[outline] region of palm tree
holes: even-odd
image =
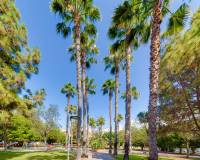
[[[110,79],[108,80],[106,80],[102,86],[102,89],[103,95],[108,94],[109,94],[109,112],[110,126],[110,130],[109,145],[109,152],[111,155],[112,151],[112,100],[113,94],[115,87],[115,81]]]
[[[156,131],[157,111],[158,89],[159,74],[160,58],[160,27],[163,19],[167,13],[171,13],[171,17],[169,18],[169,22],[167,30],[164,35],[165,36],[170,36],[179,32],[184,28],[185,21],[187,17],[188,13],[188,5],[185,3],[181,4],[179,8],[173,13],[169,10],[169,6],[170,0],[165,1],[163,0],[157,0],[153,1],[146,1],[144,2],[145,8],[147,14],[152,15],[151,29],[151,33],[150,56],[150,81],[149,88],[150,92],[149,97],[148,115],[149,119],[148,123],[149,127],[149,149],[150,147],[149,158],[151,160],[157,160],[158,158],[157,144],[156,135]]]
[[[82,45],[81,52],[81,59],[82,81],[82,86],[83,104],[83,152],[82,156],[85,157],[87,157],[87,150],[86,150],[88,142],[87,139],[88,139],[87,135],[88,135],[87,129],[86,131],[88,125],[87,125],[89,120],[86,119],[90,119],[86,117],[88,112],[87,110],[90,108],[87,108],[88,104],[88,95],[85,95],[89,93],[88,92],[86,87],[87,83],[86,81],[89,80],[86,76],[86,69],[88,69],[90,68],[92,64],[97,63],[97,62],[94,56],[97,54],[98,54],[98,49],[95,44],[96,29],[94,25],[90,24],[85,27],[84,32],[81,33],[81,47]],[[72,54],[70,59],[71,61],[75,61],[76,57],[74,46],[72,45],[69,49],[68,51]],[[94,80],[90,81],[93,83]]]
[[[87,107],[86,109],[87,119],[87,128],[86,126],[87,130],[87,137],[86,135],[87,143],[87,147],[88,149],[89,137],[89,125],[90,121],[89,110],[89,104],[88,95],[91,94],[89,95],[94,95],[96,92],[95,93],[96,85],[94,85],[94,79],[90,79],[87,77],[86,76],[85,84],[86,90],[85,94],[86,100],[85,98]]]
[[[81,144],[81,134],[82,114],[82,107],[81,76],[81,25],[84,23],[90,21],[88,20],[94,21],[100,18],[99,12],[97,8],[93,6],[93,0],[67,0],[69,1],[63,0],[53,0],[51,4],[52,11],[59,14],[62,20],[61,22],[57,24],[57,32],[62,34],[65,38],[69,35],[72,30],[73,32],[74,42],[76,53],[76,62],[77,78],[77,82],[78,102],[78,120],[77,129],[78,127],[77,136],[77,142],[78,146],[77,151],[77,159],[79,160],[81,157],[81,148],[80,150]]]
[[[115,42],[110,48],[110,55],[104,58],[105,68],[106,71],[109,67],[110,69],[110,73],[115,75],[115,121],[114,119],[115,125],[115,129],[114,150],[114,155],[116,155],[118,154],[117,150],[118,146],[118,136],[117,121],[118,109],[118,105],[119,83],[119,79],[120,65],[124,60],[124,54],[122,54],[122,50],[120,50],[118,42]]]
[[[118,114],[117,117],[117,129],[119,133],[119,123],[123,120],[123,116],[120,114]]]
[[[105,121],[104,117],[100,116],[97,120],[96,123],[99,128],[99,133],[101,139],[102,137],[102,128],[104,124],[105,126]]]
[[[95,129],[97,124],[96,123],[95,119],[92,117],[89,119],[89,125],[91,128],[92,133],[94,133],[94,129]]]
[[[124,147],[125,151],[124,158],[125,160],[129,159],[130,138],[131,124],[131,78],[130,74],[131,70],[131,59],[132,49],[138,47],[140,43],[143,43],[147,41],[150,33],[149,30],[149,25],[143,11],[142,5],[138,5],[140,3],[142,4],[142,0],[136,0],[132,1],[126,0],[120,5],[115,9],[114,14],[112,18],[112,25],[109,30],[108,34],[111,39],[116,39],[121,43],[119,44],[123,44],[125,54],[126,66],[126,105],[125,126],[125,145]]]
[[[86,148],[88,143],[87,140],[87,133],[86,129],[87,123],[87,108],[86,89],[86,69],[88,69],[92,66],[90,65],[97,62],[94,56],[97,54],[98,54],[98,49],[95,44],[96,33],[96,29],[94,25],[92,24],[88,24],[84,27],[84,31],[82,32],[81,33],[81,67],[82,73],[81,77],[82,81],[82,86],[83,104],[83,152],[82,156],[85,157],[87,157],[87,152]],[[75,61],[76,59],[76,52],[74,46],[72,45],[69,49],[68,51],[72,54],[70,59],[72,60],[70,61]]]
[[[65,109],[67,114],[66,127],[66,136],[67,134],[66,139],[66,147],[69,139],[69,120],[70,104],[70,99],[74,97],[76,93],[76,90],[71,83],[67,83],[61,90],[61,93],[65,94],[65,95],[67,98],[67,107]],[[69,151],[69,148],[68,149]]]
[[[87,64],[91,65],[91,62],[89,60],[87,61],[87,54],[94,54],[98,53],[98,49],[94,46],[94,40],[91,40],[88,44],[87,41],[88,37],[86,33],[85,35],[85,39],[84,37],[81,44],[83,44],[81,57],[82,73],[82,85],[83,101],[83,155],[81,156],[85,157],[89,157],[87,155],[87,143],[88,145],[87,139],[88,141],[87,134],[87,106],[88,102],[86,98],[89,98],[87,97],[86,96],[86,66],[87,68],[86,63],[89,63]]]
[[[137,87],[132,86],[134,87],[131,87],[131,97],[133,100],[137,100],[139,97],[139,93],[136,88]],[[123,92],[121,98],[125,100],[126,102],[126,92]],[[129,141],[130,145],[129,147],[130,147],[129,151],[131,148],[131,132],[130,134],[130,143]],[[131,124],[130,123],[130,125],[131,125]]]

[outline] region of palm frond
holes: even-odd
[[[183,29],[186,24],[187,18],[188,20],[189,12],[189,6],[185,3],[183,3],[171,16],[169,20],[169,21],[166,33],[163,35],[169,36],[175,34],[179,32]]]

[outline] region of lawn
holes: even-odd
[[[53,152],[0,152],[0,160],[66,160],[67,158],[67,153],[65,152],[51,151]],[[70,156],[70,160],[74,160],[75,159],[74,155],[71,154]]]
[[[131,155],[129,156],[130,160],[148,160],[148,158],[144,156],[140,155]],[[117,160],[123,160],[123,155],[119,155],[117,158]],[[159,160],[173,160],[171,159],[163,158],[159,158]]]

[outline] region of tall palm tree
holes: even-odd
[[[82,73],[82,84],[83,102],[83,155],[81,156],[85,157],[89,157],[87,155],[87,139],[88,141],[87,134],[87,102],[88,102],[86,98],[89,98],[87,97],[86,96],[86,71],[87,63],[89,64],[87,65],[91,65],[90,59],[87,61],[87,54],[94,54],[98,53],[98,49],[97,48],[94,44],[95,40],[88,41],[88,37],[86,33],[85,36],[81,36],[84,37],[81,44],[83,44],[81,57]]]
[[[109,30],[108,34],[111,39],[115,39],[121,42],[119,43],[123,45],[125,54],[126,66],[126,105],[125,126],[125,143],[124,147],[125,151],[124,158],[125,160],[129,159],[130,138],[131,124],[131,74],[130,76],[131,70],[131,65],[132,49],[135,48],[135,49],[142,43],[146,42],[148,39],[149,33],[150,35],[149,28],[150,28],[145,15],[143,11],[142,4],[142,0],[126,0],[120,5],[115,9],[114,14],[112,18],[112,25]]]
[[[86,87],[86,78],[87,80],[86,73],[86,69],[88,69],[90,68],[92,64],[97,63],[97,61],[95,58],[96,54],[98,54],[98,49],[95,44],[96,30],[95,26],[92,24],[87,24],[84,29],[84,32],[81,33],[81,47],[82,45],[81,52],[81,60],[82,80],[82,86],[83,104],[83,152],[82,156],[85,157],[87,157],[87,150],[86,150],[88,142],[87,141],[88,137],[87,136],[87,131],[86,129],[88,125],[87,124],[87,104],[88,100],[86,96],[86,94],[88,94]],[[69,49],[69,53],[71,53],[71,57],[70,59],[71,61],[75,61],[76,59],[76,52],[73,44]]]
[[[73,31],[74,42],[76,53],[76,62],[77,78],[77,82],[78,102],[78,120],[77,129],[78,127],[77,136],[77,142],[78,146],[77,151],[77,159],[79,160],[81,157],[81,148],[80,150],[81,144],[81,134],[82,114],[82,107],[81,76],[81,28],[82,24],[87,22],[88,20],[93,21],[100,18],[99,13],[99,12],[97,8],[93,6],[93,0],[67,0],[69,1],[63,0],[53,0],[51,4],[52,11],[59,14],[62,20],[61,22],[57,24],[57,32],[62,34],[65,38]]]
[[[124,53],[123,55],[122,50],[120,50],[118,42],[115,42],[110,48],[110,55],[104,58],[105,68],[106,71],[109,67],[110,69],[110,73],[115,75],[115,116],[114,120],[115,124],[114,148],[114,154],[115,156],[119,153],[117,151],[118,145],[118,125],[117,120],[118,110],[118,106],[119,88],[119,79],[120,65],[124,60]]]
[[[67,98],[67,105],[66,110],[65,108],[67,114],[66,127],[66,147],[68,142],[69,142],[69,137],[70,139],[69,134],[69,120],[70,104],[70,99],[74,97],[76,93],[76,90],[71,83],[67,83],[61,90],[61,93],[65,94],[65,95]],[[68,147],[68,152],[69,150],[69,145]]]
[[[86,76],[85,82],[86,86],[85,84],[86,90],[85,94],[86,100],[87,109],[86,107],[87,122],[87,128],[86,126],[87,132],[86,138],[87,140],[87,149],[89,145],[89,128],[90,118],[89,114],[90,116],[89,111],[89,104],[88,95],[94,95],[96,92],[95,93],[96,85],[94,85],[94,79],[90,79],[87,77]]]
[[[112,151],[112,100],[113,94],[115,87],[115,81],[111,79],[107,80],[106,80],[102,86],[102,89],[103,95],[108,94],[109,94],[109,113],[110,125],[110,129],[109,144],[109,152],[111,155]]]
[[[157,0],[153,1],[148,1],[144,2],[145,7],[145,12],[150,15],[152,15],[151,28],[151,34],[150,55],[150,81],[149,88],[150,92],[149,97],[148,115],[149,134],[149,146],[150,150],[149,154],[150,160],[157,160],[158,158],[157,144],[156,135],[156,131],[157,111],[158,89],[159,74],[160,58],[160,29],[163,18],[169,13],[171,14],[168,25],[167,30],[164,35],[165,36],[170,36],[179,32],[184,28],[185,21],[187,17],[188,13],[188,5],[185,3],[181,4],[179,8],[173,13],[171,12],[169,8],[169,4],[171,0]]]

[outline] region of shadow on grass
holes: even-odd
[[[9,160],[13,159],[20,160],[66,160],[67,158],[67,153],[65,152],[0,152],[0,160]],[[74,155],[70,155],[70,160],[75,160],[75,156]]]
[[[10,160],[8,159],[19,157],[24,155],[28,153],[26,152],[0,152],[0,160]]]
[[[148,160],[148,157],[139,155],[130,155],[129,158],[129,160]],[[117,158],[117,160],[123,160],[123,155],[119,155]],[[171,160],[173,159],[163,158],[159,158],[159,160]]]

